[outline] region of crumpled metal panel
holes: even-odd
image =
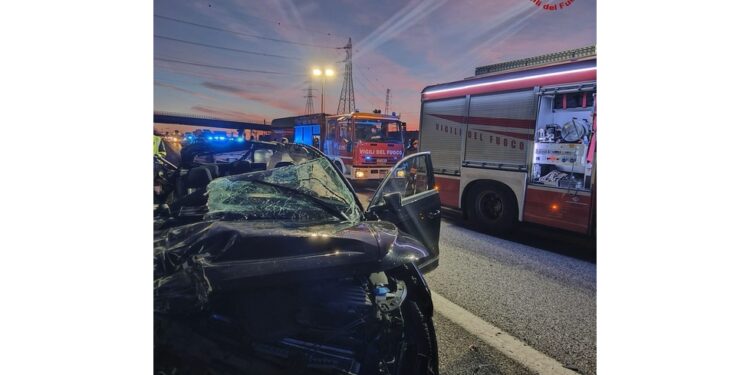
[[[259,287],[266,285],[385,271],[424,258],[429,254],[418,240],[399,231],[395,225],[387,222],[369,222],[310,225],[289,222],[285,224],[269,221],[223,221],[213,220],[177,227],[155,233],[154,248],[154,307],[157,312],[178,311],[182,312],[198,310],[205,306],[212,293],[228,290]]]

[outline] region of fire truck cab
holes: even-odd
[[[442,206],[462,211],[465,217],[481,229],[498,232],[507,231],[519,220],[586,234],[593,234],[595,221],[596,131],[596,63],[595,46],[476,68],[475,76],[459,81],[429,86],[423,90],[420,124],[420,145],[422,150],[431,152]]]
[[[389,115],[377,112],[369,113],[356,112],[327,117],[322,145],[323,151],[348,178],[355,180],[378,180],[386,177],[391,167],[397,163],[404,155],[404,137],[405,125],[395,113]]]

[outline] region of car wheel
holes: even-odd
[[[517,214],[517,206],[511,192],[495,184],[485,183],[481,183],[472,188],[468,197],[467,206],[467,215],[471,224],[480,230],[487,232],[498,233],[507,232],[514,225]]]
[[[406,348],[400,361],[398,374],[407,374],[430,375],[438,373],[437,342],[432,319],[426,318],[416,302],[412,301],[406,301],[402,307],[405,321],[405,332]]]

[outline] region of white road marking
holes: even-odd
[[[555,375],[559,374],[570,375],[577,375],[578,373],[567,368],[554,359],[534,349],[523,342],[452,302],[432,290],[432,299],[435,311],[483,341],[506,356],[532,371],[542,375]]]

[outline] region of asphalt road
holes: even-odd
[[[591,239],[571,234],[528,225],[521,225],[512,233],[501,237],[479,233],[466,226],[461,218],[454,215],[444,215],[441,230],[439,267],[425,276],[432,290],[465,310],[525,344],[558,362],[567,369],[584,374],[596,374],[596,279],[595,246]],[[534,373],[512,358],[516,354],[486,344],[483,340],[442,315],[437,307],[435,320],[440,356],[441,374],[521,374]],[[371,187],[356,187],[364,205],[373,191]]]

